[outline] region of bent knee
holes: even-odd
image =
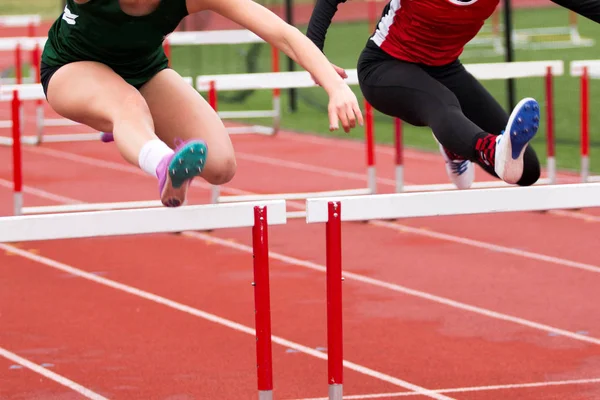
[[[215,185],[222,185],[231,181],[235,175],[237,168],[236,157],[232,154],[227,156],[221,156],[217,159],[212,161],[207,167],[203,176],[208,183]]]

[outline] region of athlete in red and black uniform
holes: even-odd
[[[481,84],[464,68],[459,59],[465,45],[479,32],[487,18],[491,16],[500,0],[391,0],[384,9],[375,31],[369,39],[358,61],[357,69],[361,90],[367,101],[376,109],[385,114],[399,118],[414,126],[430,126],[445,158],[448,175],[458,188],[468,188],[472,184],[474,172],[473,161],[489,173],[509,183],[525,186],[534,184],[540,177],[540,166],[535,152],[528,144],[537,131],[539,122],[539,107],[535,99],[525,98],[517,105],[510,116]],[[339,5],[347,0],[317,0],[306,34],[322,51],[328,27]],[[598,21],[600,0],[556,0],[555,2],[593,20]],[[339,75],[345,76],[344,70],[336,66]]]

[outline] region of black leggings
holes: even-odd
[[[458,155],[478,163],[483,169],[493,176],[497,177],[493,168],[478,161],[475,149],[476,140],[490,133],[498,135],[506,128],[509,116],[496,100],[492,96],[464,67],[458,60],[446,66],[434,67],[405,62],[394,58],[369,42],[359,58],[357,69],[360,86],[365,99],[376,109],[384,114],[398,118],[414,126],[429,126],[436,138],[445,148]],[[535,183],[540,178],[540,165],[536,154],[532,147],[528,146],[524,155],[524,173],[518,184],[525,186]]]

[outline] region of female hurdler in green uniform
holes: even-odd
[[[162,46],[164,38],[174,30],[186,15],[207,10],[214,11],[250,30],[285,53],[313,75],[329,96],[329,129],[338,129],[340,121],[346,132],[363,122],[356,97],[319,49],[297,29],[289,25],[267,9],[250,0],[67,0],[64,11],[51,27],[42,57],[41,80],[49,104],[60,115],[103,132],[112,132],[119,151],[126,160],[158,179],[161,200],[164,205],[175,207],[184,203],[189,182],[198,175],[212,184],[224,184],[234,177],[236,166],[233,147],[225,127],[217,114],[198,92],[170,68]]]

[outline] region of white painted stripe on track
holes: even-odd
[[[530,328],[570,338],[578,341],[590,343],[596,345],[600,345],[600,339],[580,334],[548,325],[509,315],[454,300],[389,282],[384,281],[344,270],[343,275],[346,280],[352,280],[427,300],[455,308],[492,318],[513,323]],[[185,232],[182,234],[188,237],[194,237],[215,244],[217,244],[242,251],[252,254],[252,247],[247,245],[234,242],[203,233],[195,232]],[[288,264],[302,267],[325,273],[327,268],[323,265],[270,251],[269,254],[270,258],[281,261]]]
[[[441,389],[434,390],[439,393],[455,393],[478,392],[485,391],[508,390],[549,387],[573,385],[586,385],[600,383],[600,378],[594,378],[592,379],[566,380],[562,381],[556,381],[540,382],[517,384],[493,385],[455,388]],[[344,396],[344,400],[384,399],[415,396],[417,394],[410,392],[398,392],[394,393],[382,393],[358,395],[350,395]],[[325,397],[323,398],[312,398],[294,399],[297,400],[329,400]]]
[[[44,377],[70,389],[86,398],[93,400],[108,400],[108,399],[77,383],[70,380],[65,377],[47,369],[1,347],[0,348],[0,356],[31,370],[32,371]]]
[[[377,220],[367,222],[372,225],[395,230],[400,232],[418,235],[469,246],[492,251],[498,253],[502,253],[549,263],[596,273],[600,273],[600,266],[575,261],[514,248],[481,241],[425,229],[417,228],[397,223]]]
[[[239,332],[255,336],[255,329],[202,310],[197,309],[149,292],[84,271],[71,266],[43,256],[37,255],[10,245],[0,243],[0,248],[12,254],[64,272],[144,299],[206,320]],[[367,376],[401,387],[412,390],[421,395],[440,400],[453,400],[452,398],[438,393],[434,393],[425,388],[369,368],[349,361],[343,360],[344,367]],[[322,360],[327,360],[327,354],[322,352],[275,335],[272,335],[272,342]]]

